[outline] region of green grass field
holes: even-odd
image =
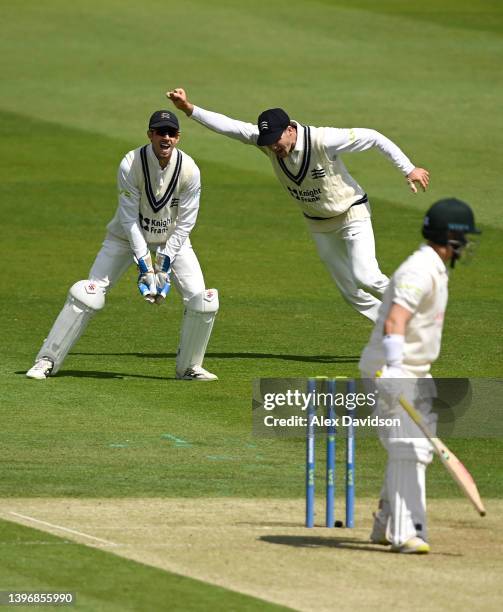
[[[203,182],[201,213],[192,239],[209,285],[219,288],[221,305],[205,364],[221,378],[217,384],[192,385],[173,380],[182,301],[173,293],[162,310],[147,307],[137,295],[133,267],[108,296],[107,308],[94,319],[56,377],[40,384],[24,376],[74,281],[86,277],[116,206],[115,173],[123,153],[145,142],[146,120],[153,110],[170,106],[162,94],[172,87],[183,86],[195,103],[252,122],[263,108],[285,106],[293,118],[308,124],[373,127],[395,140],[414,161],[432,172],[429,193],[411,195],[401,175],[375,152],[344,158],[348,167],[370,194],[379,261],[384,272],[390,273],[419,242],[422,213],[437,198],[453,195],[471,202],[483,231],[475,261],[452,274],[442,353],[433,374],[446,377],[502,377],[503,367],[501,338],[503,221],[499,214],[502,74],[498,62],[503,46],[503,7],[495,0],[424,0],[418,9],[398,0],[258,1],[244,5],[226,0],[175,3],[153,0],[132,4],[110,0],[73,5],[57,0],[2,6],[0,136],[3,175],[2,214],[6,271],[2,276],[2,317],[1,498],[199,498],[203,515],[206,498],[302,498],[304,454],[302,442],[265,440],[251,436],[251,380],[262,377],[356,376],[358,358],[372,326],[343,302],[319,260],[299,212],[277,186],[268,163],[254,149],[224,139],[182,117],[182,149],[194,157],[201,169]],[[78,610],[162,609],[169,591],[177,610],[266,609],[266,602],[75,544],[64,546],[54,537],[1,521],[0,589],[71,586],[81,593]],[[473,473],[485,498],[502,498],[503,443],[499,440],[452,440],[452,445]],[[375,439],[358,446],[358,497],[378,496],[384,458]],[[449,478],[436,463],[430,470],[428,495],[437,499],[459,496]],[[91,574],[98,565],[125,594],[112,598],[107,581]],[[47,546],[19,544],[44,540]],[[135,598],[126,596],[134,584]]]

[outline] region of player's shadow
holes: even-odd
[[[373,544],[369,541],[355,538],[340,536],[325,537],[321,536],[312,536],[270,535],[257,538],[261,541],[272,544],[283,545],[299,548],[333,548],[357,551],[390,554],[390,547]],[[438,552],[433,554],[441,556],[456,557],[463,557],[461,553]]]
[[[370,544],[368,540],[362,540],[354,537],[334,536],[330,537],[316,536],[271,535],[262,536],[258,539],[271,544],[284,545],[299,548],[333,548],[380,553],[389,553],[388,547],[379,546]]]
[[[56,378],[74,377],[79,378],[108,379],[116,379],[118,380],[136,378],[163,381],[175,380],[175,376],[157,376],[141,374],[114,372],[99,371],[79,370],[62,370],[57,373]],[[26,371],[16,371],[15,374],[25,376]]]
[[[320,363],[357,363],[359,360],[359,356],[323,355],[300,355],[282,354],[249,352],[208,352],[205,356],[206,360],[212,358],[219,359],[273,359],[289,361]],[[102,352],[98,353],[84,352],[72,352],[71,355],[92,356],[134,356],[139,358],[158,359],[171,359],[176,358],[176,353],[149,353],[127,352]]]
[[[94,371],[66,370],[63,370],[57,373],[57,377],[74,377],[112,379],[134,378],[158,380],[169,380],[174,379],[174,376],[171,377],[167,376],[158,376],[141,374],[125,373],[116,372]]]

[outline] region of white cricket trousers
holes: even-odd
[[[387,453],[387,463],[380,495],[379,509],[377,513],[380,522],[387,525],[387,535],[393,545],[399,547],[417,535],[427,542],[426,481],[426,469],[433,459],[433,447],[418,426],[400,405],[397,399],[393,406],[380,398],[372,415],[385,419],[392,417],[398,419],[398,424],[379,426],[378,431],[379,440]],[[407,377],[404,381],[405,396],[412,402],[430,431],[435,435],[437,423],[437,416],[433,409],[433,398],[436,394],[435,387],[430,375],[417,379],[419,384],[415,384],[416,375],[408,370],[403,370]],[[361,371],[361,375],[364,380],[373,381],[373,373]],[[401,379],[395,379],[397,386]],[[431,380],[430,385],[425,379]]]
[[[133,263],[131,247],[128,241],[107,235],[89,273],[89,279],[94,281],[107,292]],[[171,281],[183,299],[184,305],[193,296],[205,290],[204,277],[196,255],[188,237],[171,266]],[[137,297],[141,299],[139,292]]]
[[[376,296],[382,296],[389,283],[389,279],[380,271],[375,252],[375,243],[371,218],[352,220],[346,225],[331,232],[311,232],[320,257],[324,263],[340,291],[344,299],[363,315],[375,322],[381,302]]]

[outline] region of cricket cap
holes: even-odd
[[[263,111],[259,116],[257,122],[259,132],[259,136],[257,142],[258,146],[266,146],[275,143],[281,136],[283,132],[290,124],[290,119],[287,113],[282,108],[275,108]]]
[[[149,120],[149,129],[155,129],[166,128],[170,127],[179,130],[179,123],[177,117],[171,112],[167,110],[159,110],[152,114]]]

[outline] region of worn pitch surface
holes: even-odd
[[[299,500],[250,499],[77,499],[65,498],[43,499],[13,499],[0,503],[1,518],[19,522],[91,546],[96,546],[133,560],[301,610],[357,610],[369,606],[377,610],[406,605],[409,610],[455,610],[462,608],[501,610],[501,583],[503,535],[498,527],[503,508],[503,501],[489,500],[487,517],[480,519],[464,500],[435,500],[430,503],[430,536],[432,551],[428,556],[397,555],[368,541],[372,500],[359,500],[357,510],[357,528],[353,530],[316,527],[310,531],[302,526],[303,503]]]

